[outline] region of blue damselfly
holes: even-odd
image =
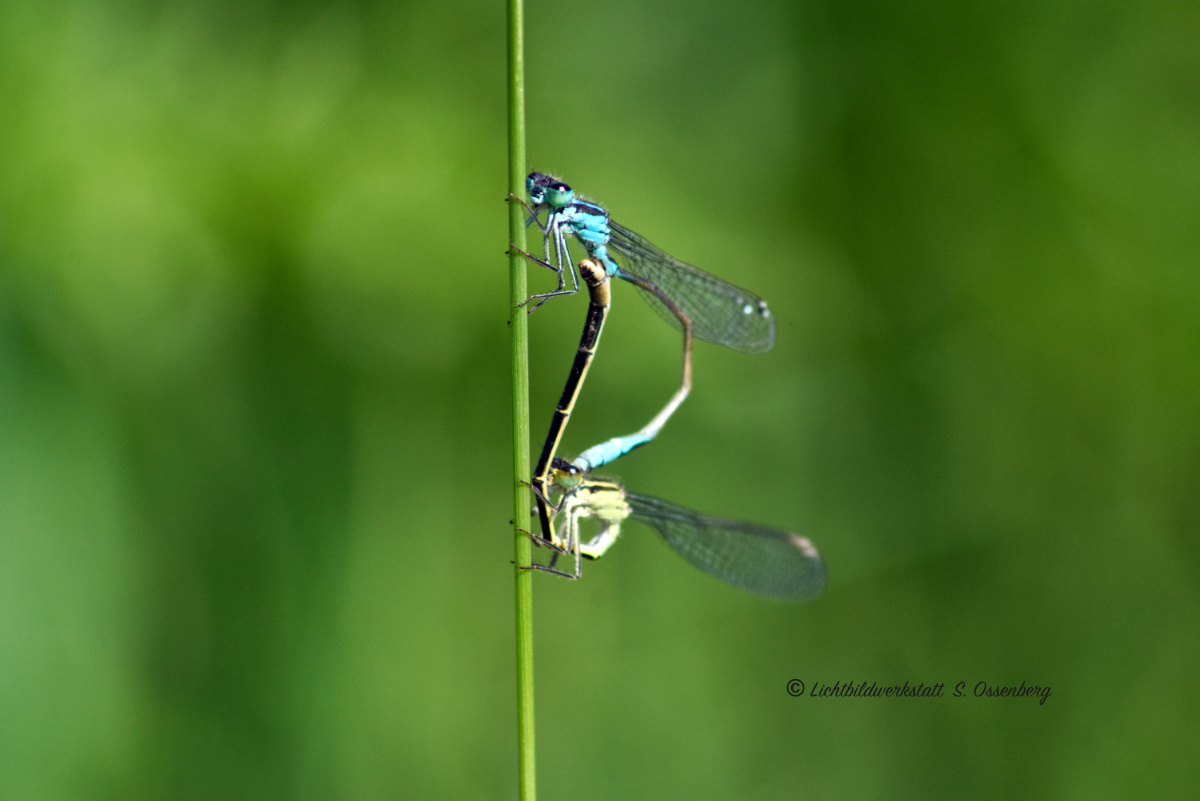
[[[656,313],[684,332],[684,356],[680,387],[665,407],[638,433],[612,439],[582,452],[574,462],[585,471],[605,464],[654,438],[690,392],[692,336],[742,352],[759,353],[769,350],[774,344],[775,322],[764,299],[677,259],[611,219],[603,206],[576,197],[570,185],[537,171],[527,177],[529,224],[537,223],[544,235],[545,259],[522,254],[557,273],[559,281],[556,291],[532,296],[525,302],[536,300],[535,308],[550,297],[576,292],[579,285],[571,268],[568,235],[573,236],[584,246],[592,263],[602,267],[602,281],[614,275],[635,285]],[[543,483],[563,430],[552,428],[534,477],[534,486]],[[573,371],[562,398],[576,397],[584,374]],[[568,290],[564,280],[570,275],[573,286]]]

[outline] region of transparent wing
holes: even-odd
[[[825,569],[819,553],[807,539],[794,534],[749,523],[713,518],[659,499],[626,493],[632,517],[657,529],[672,547],[693,565],[726,582],[757,595],[781,601],[800,601],[814,599],[822,593],[825,583]]]
[[[765,301],[758,296],[671,256],[639,235],[610,219],[611,235],[608,247],[624,258],[620,268],[634,275],[648,280],[660,287],[693,322],[693,332],[696,337],[744,353],[760,353],[768,351],[773,347],[775,335],[775,321]],[[643,290],[641,294],[662,317],[677,328],[683,328],[676,316],[653,294]]]

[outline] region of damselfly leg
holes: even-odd
[[[565,235],[552,209],[549,213],[545,224],[538,217],[539,210],[510,192],[506,201],[517,200],[529,214],[526,222],[526,226],[536,223],[543,234],[544,258],[537,257],[517,247],[510,242],[508,254],[517,253],[530,261],[554,272],[558,278],[558,286],[552,292],[532,294],[517,306],[520,308],[537,301],[526,313],[531,313],[552,297],[575,294],[579,291],[579,283],[574,272],[571,268],[571,259]],[[571,288],[566,288],[566,281],[568,274],[571,282]]]

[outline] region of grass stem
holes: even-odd
[[[526,260],[513,252],[510,256],[510,322],[513,416],[513,497],[517,679],[518,775],[520,801],[535,801],[536,783],[533,649],[532,571],[524,568],[531,563],[532,540],[518,530],[529,526],[531,502],[529,490],[523,482],[530,477],[528,358],[528,315],[519,305],[527,299]],[[524,197],[524,178],[526,170],[524,69],[524,0],[507,0],[507,59],[509,169],[508,186],[512,195]],[[508,203],[510,244],[527,251],[523,209],[520,204]]]

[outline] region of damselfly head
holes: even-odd
[[[565,490],[569,490],[579,485],[584,477],[584,473],[580,468],[560,457],[555,457],[552,461],[552,480],[554,484]]]
[[[527,176],[527,192],[531,202],[535,205],[548,205],[554,208],[561,208],[574,201],[574,193],[570,186],[548,175],[534,171]]]

